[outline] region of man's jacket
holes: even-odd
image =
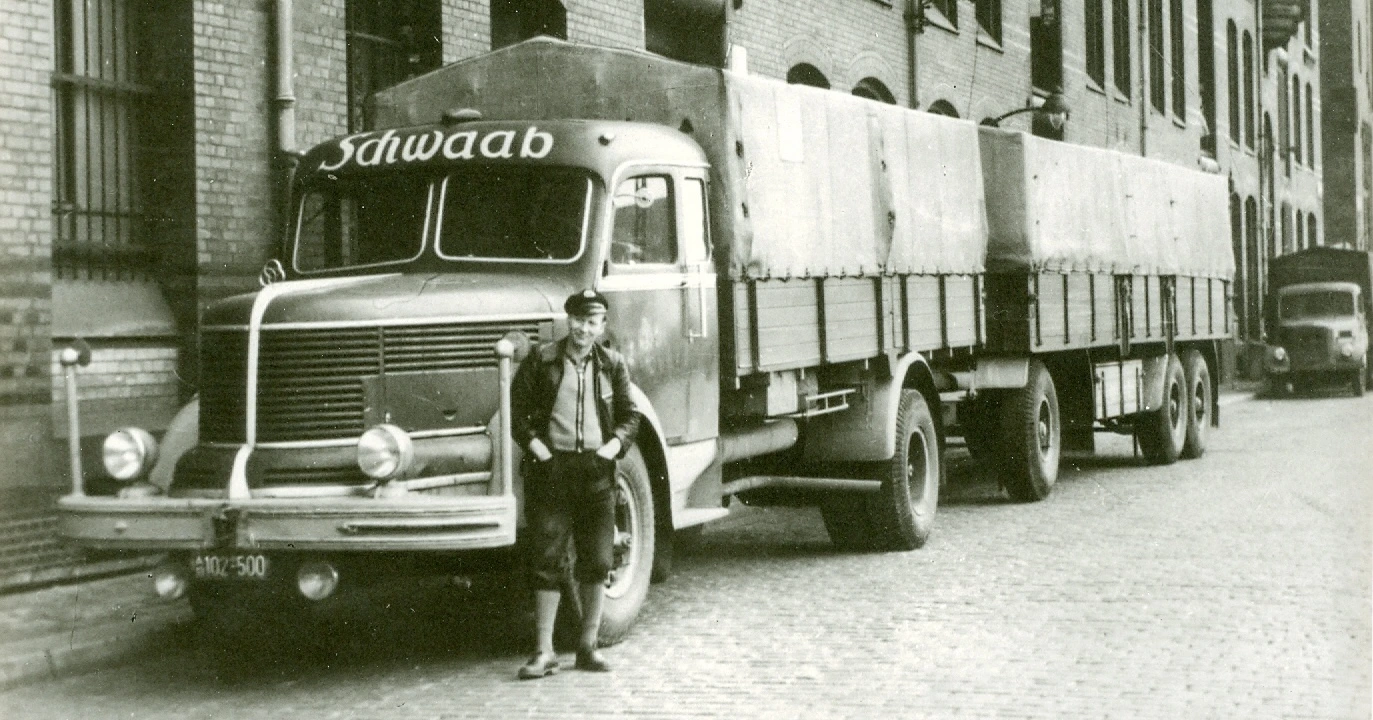
[[[512,433],[521,447],[527,449],[530,442],[537,437],[551,448],[548,429],[554,402],[563,376],[565,339],[539,346],[521,364],[513,380],[512,393]],[[613,436],[620,439],[621,445],[618,457],[623,457],[636,437],[641,418],[630,396],[630,380],[627,364],[622,355],[598,343],[592,346],[590,360],[593,364],[595,382],[593,390],[602,437],[607,441]]]

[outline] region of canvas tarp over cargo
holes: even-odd
[[[1034,137],[1018,132],[980,127],[982,164],[986,178],[989,232],[987,264],[990,271],[1023,272],[1079,272],[1231,278],[1234,268],[1227,217],[1228,195],[1226,178],[1141,157]]]
[[[728,253],[715,252],[733,279],[795,278],[886,273],[973,274],[983,270],[985,227],[976,127],[969,123],[874,102],[844,94],[677,62],[645,53],[574,45],[542,37],[442,68],[377,94],[374,103],[379,128],[434,123],[446,110],[471,106],[488,119],[601,119],[652,122],[685,131],[702,146],[712,165],[713,240],[728,245]]]

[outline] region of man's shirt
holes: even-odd
[[[567,452],[576,452],[599,449],[604,444],[596,406],[594,369],[589,354],[578,361],[564,354],[562,376],[553,405],[549,423],[548,434],[552,449]]]

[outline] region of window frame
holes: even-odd
[[[436,204],[432,209],[433,223],[432,234],[436,256],[445,261],[492,264],[521,265],[554,265],[563,266],[576,264],[586,256],[588,247],[591,243],[591,231],[593,227],[593,212],[596,207],[596,192],[600,184],[596,174],[585,168],[574,166],[538,166],[513,164],[508,166],[523,168],[547,167],[580,171],[588,185],[584,201],[580,245],[576,253],[565,259],[514,258],[508,257],[492,258],[447,255],[442,250],[442,233],[448,188],[454,176],[462,170],[477,167],[490,167],[494,165],[472,165],[450,170],[443,176],[439,186]]]
[[[603,254],[603,265],[610,274],[658,273],[667,268],[680,268],[684,262],[683,244],[681,240],[681,207],[678,197],[677,170],[667,167],[646,167],[640,166],[619,175],[614,185],[614,190],[607,192],[606,202],[608,219],[606,242]],[[660,178],[666,182],[667,190],[666,200],[670,203],[669,217],[671,221],[673,259],[666,261],[619,263],[613,259],[617,213],[615,198],[621,185],[627,182],[643,178]]]
[[[1111,0],[1112,22],[1113,81],[1115,88],[1128,98],[1132,98],[1133,88],[1132,74],[1131,25],[1130,0]]]
[[[1105,39],[1105,0],[1085,0],[1084,15],[1085,68],[1088,78],[1100,88],[1106,87]]]
[[[974,0],[975,6],[975,16],[978,27],[990,37],[993,41],[999,45],[1003,43],[1003,12],[1001,0]]]

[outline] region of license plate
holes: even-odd
[[[268,556],[259,554],[198,554],[193,557],[192,566],[196,579],[221,580],[263,580],[267,578],[270,564]]]

